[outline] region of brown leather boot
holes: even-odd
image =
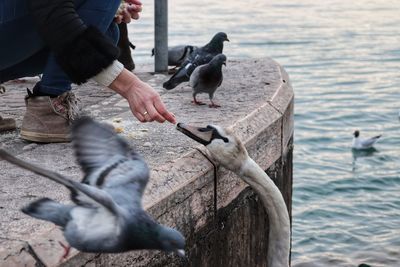
[[[64,142],[69,142],[70,138],[69,134],[70,130],[70,124],[78,115],[79,110],[78,105],[78,101],[72,92],[67,92],[57,97],[52,98],[48,96],[34,96],[28,90],[28,94],[25,99],[27,109],[22,123],[20,135],[22,139],[23,139],[35,142],[47,143]]]
[[[14,119],[10,118],[4,118],[0,116],[0,132],[15,130],[16,128],[16,123]]]

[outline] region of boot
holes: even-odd
[[[26,108],[26,112],[22,123],[20,135],[22,139],[35,142],[45,143],[66,142],[70,142],[70,125],[72,122],[78,115],[79,110],[78,105],[78,101],[72,92],[67,92],[57,97],[41,96],[34,96],[28,89],[28,94],[25,98]]]
[[[16,123],[14,119],[10,118],[2,118],[0,115],[0,132],[8,131],[17,129],[16,128]]]
[[[130,48],[134,49],[134,47],[130,42],[128,36],[127,24],[125,23],[120,23],[118,25],[120,33],[120,37],[118,42],[118,46],[120,50],[120,55],[118,59],[124,66],[127,69],[131,71],[134,70],[135,66],[134,61],[133,61]]]

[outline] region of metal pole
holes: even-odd
[[[155,53],[155,72],[168,72],[168,0],[154,0],[155,20],[155,47],[154,45]]]

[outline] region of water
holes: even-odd
[[[400,150],[400,124],[398,116],[400,108],[400,1],[335,0],[325,1],[306,0],[292,1],[287,0],[275,1],[258,0],[204,1],[174,0],[169,3],[170,45],[183,44],[205,44],[215,32],[226,31],[231,41],[226,45],[224,51],[229,58],[255,58],[270,56],[282,64],[289,73],[295,92],[295,133],[292,266],[356,266],[363,262],[376,266],[400,266]],[[150,52],[153,45],[153,1],[145,2],[142,19],[130,25],[132,38],[137,47],[134,58],[138,62],[151,62]],[[376,151],[355,154],[350,150],[351,134],[356,128],[366,135],[383,133],[383,139],[377,146]]]

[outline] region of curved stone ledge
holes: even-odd
[[[198,149],[205,149],[183,135],[164,125],[146,126],[148,135],[130,140],[147,159],[152,170],[150,182],[145,192],[144,203],[145,207],[159,222],[176,228],[183,232],[187,240],[188,263],[184,264],[177,257],[154,251],[147,251],[110,255],[98,255],[82,253],[74,251],[69,259],[60,265],[64,266],[253,266],[266,266],[265,258],[268,228],[267,217],[261,205],[250,189],[234,174],[221,167],[215,171],[213,166]],[[181,121],[202,125],[210,123],[233,127],[234,131],[244,142],[250,155],[274,180],[282,192],[290,212],[291,210],[292,174],[291,164],[293,127],[293,91],[287,74],[283,68],[272,59],[264,59],[237,61],[229,61],[224,72],[224,81],[222,86],[216,93],[216,98],[223,107],[219,110],[192,106],[190,103],[191,91],[185,84],[167,93],[159,87],[165,77],[141,74],[142,78],[153,84],[159,91],[163,99]],[[56,266],[62,253],[58,241],[63,239],[61,231],[49,224],[45,228],[37,222],[24,217],[27,224],[33,224],[32,232],[38,227],[38,233],[20,238],[17,234],[7,239],[0,239],[2,246],[0,250],[0,266],[36,266],[41,263],[47,266]],[[69,164],[69,168],[55,169],[80,179],[79,168],[73,163],[65,163],[73,157],[68,144],[62,147],[65,159],[58,158],[60,146],[56,146],[48,152],[56,154],[53,160],[49,158],[45,159],[46,164]],[[119,115],[123,122],[125,133],[133,132],[144,127],[131,119],[131,115],[124,102],[117,95],[107,100],[106,105],[125,108]],[[142,143],[150,140],[159,145],[146,150],[139,147],[138,142]],[[34,157],[35,152],[18,151],[21,157],[27,159]],[[25,175],[20,170],[12,169],[9,173],[16,172],[15,176]],[[111,120],[112,116],[103,116],[104,120]],[[0,168],[5,168],[5,163],[0,161]],[[36,153],[44,152],[38,147]]]

